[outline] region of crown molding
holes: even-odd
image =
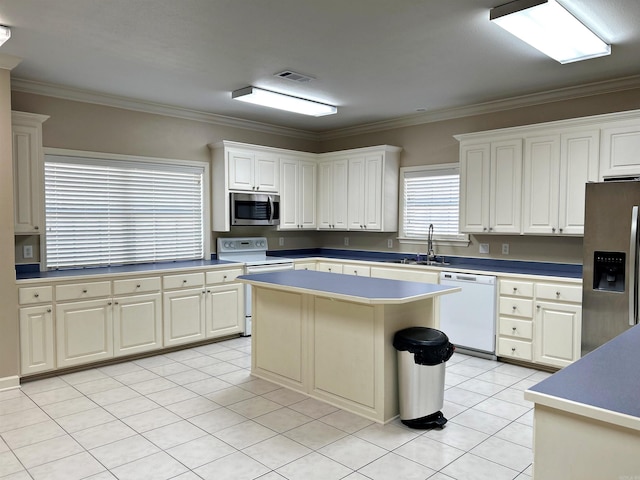
[[[15,67],[22,62],[22,58],[14,56],[7,54],[0,54],[0,69],[11,70]]]
[[[640,74],[627,77],[558,89],[472,105],[444,109],[413,115],[331,131],[320,133],[320,140],[324,141],[363,134],[374,133],[385,130],[407,127],[459,118],[492,113],[548,103],[628,90],[640,87]]]
[[[228,127],[239,128],[271,134],[317,141],[318,137],[316,133],[247,120],[174,106],[96,92],[19,78],[12,78],[11,87],[13,91],[40,95],[69,100],[154,114],[196,121]]]
[[[202,122],[218,125],[314,141],[323,141],[448,120],[503,111],[565,100],[640,88],[640,74],[621,78],[558,89],[472,105],[443,109],[350,127],[320,132],[315,132],[279,126],[184,108],[68,87],[18,78],[12,78],[12,90],[19,92],[29,93],[82,102]],[[19,58],[0,54],[0,68],[4,68],[4,57],[10,57],[20,62]]]

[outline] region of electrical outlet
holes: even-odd
[[[344,246],[349,246],[349,237],[344,237]]]
[[[279,241],[279,246],[281,246],[281,247],[285,245],[285,241],[284,237],[279,237],[278,243]]]
[[[484,254],[488,254],[489,252],[489,244],[487,243],[480,243],[479,246],[479,253]]]
[[[387,243],[387,247],[389,248],[393,248],[393,239],[388,239]]]
[[[509,244],[507,243],[503,243],[502,246],[502,254],[504,255],[508,255],[509,253]]]
[[[27,259],[33,258],[33,246],[31,245],[24,245],[23,248],[23,256],[26,260]]]

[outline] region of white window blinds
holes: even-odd
[[[193,259],[202,259],[204,254],[203,209],[203,169],[195,167],[84,158],[47,155],[45,161],[46,255],[48,269],[97,266]]]
[[[434,237],[444,239],[456,239],[461,238],[459,231],[459,172],[457,167],[445,166],[438,166],[406,168],[402,169],[403,207],[402,213],[403,221],[401,236],[408,239],[426,239],[429,225],[434,224]]]

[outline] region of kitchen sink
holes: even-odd
[[[435,266],[446,266],[450,264],[442,260],[419,260],[415,258],[403,258],[401,259],[394,259],[387,262],[392,263],[412,265]]]

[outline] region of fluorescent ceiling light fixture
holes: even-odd
[[[232,98],[241,101],[297,113],[318,117],[337,113],[337,107],[297,97],[249,86],[232,92]]]
[[[9,27],[0,25],[0,46],[4,44],[11,36],[11,31]]]
[[[611,47],[603,41],[578,20],[555,0],[516,0],[509,3],[490,9],[490,20],[540,51],[563,64],[609,55],[611,51]]]

